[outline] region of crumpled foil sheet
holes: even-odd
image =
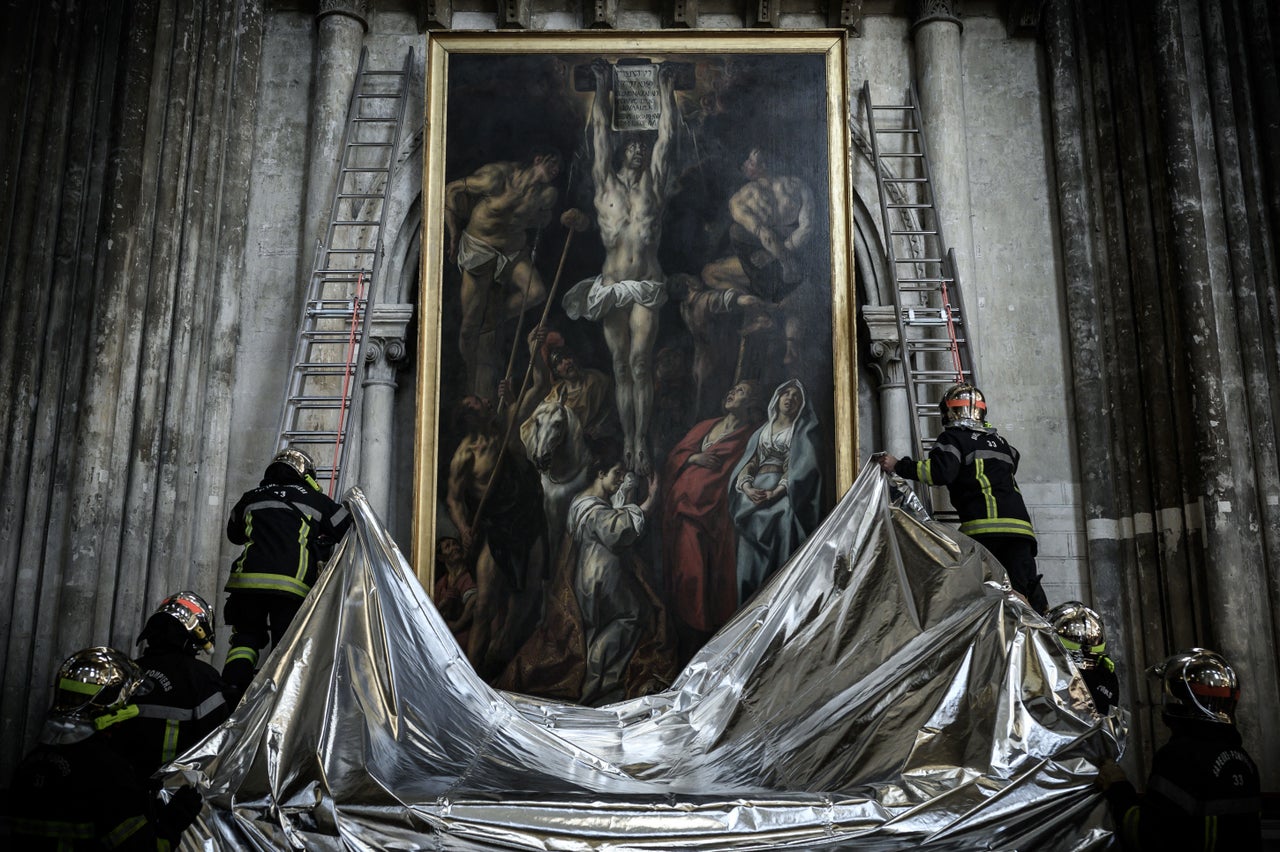
[[[696,850],[1104,849],[1114,842],[1094,783],[1100,758],[1121,752],[1124,733],[1117,719],[1096,717],[1082,681],[1044,621],[1009,593],[1000,567],[986,551],[913,507],[898,508],[909,489],[868,463],[849,492],[801,550],[693,660],[667,692],[595,709],[495,691],[477,677],[410,567],[357,488],[347,495],[355,523],[290,629],[227,724],[171,766],[167,784],[197,783],[207,806],[182,843],[185,849]]]

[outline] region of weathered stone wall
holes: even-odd
[[[0,773],[6,775],[36,732],[49,701],[51,677],[61,659],[76,648],[105,643],[131,649],[146,610],[171,590],[188,586],[213,597],[219,574],[229,436],[235,427],[231,380],[235,370],[252,135],[257,105],[261,8],[253,2],[155,2],[84,4],[10,4],[6,9],[3,162],[3,339],[0,344],[4,488],[0,490],[0,579],[6,610],[0,642],[4,665],[0,720]]]

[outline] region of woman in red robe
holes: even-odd
[[[662,483],[662,565],[669,605],[674,616],[679,642],[679,661],[681,666],[734,614],[737,604],[735,541],[736,537],[728,507],[729,478],[760,420],[761,394],[755,382],[741,381],[730,389],[723,400],[724,416],[700,422],[668,453]]]

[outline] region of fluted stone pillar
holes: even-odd
[[[306,283],[314,258],[314,246],[323,238],[330,214],[330,206],[339,169],[345,124],[367,23],[368,0],[322,0],[317,14],[318,30],[315,79],[312,102],[308,181],[302,251],[299,264],[299,281]]]
[[[946,245],[940,249],[955,248],[958,272],[962,285],[973,286],[972,235],[961,51],[961,22],[956,12],[954,0],[918,0],[913,28],[917,89],[920,105],[920,117],[924,128],[936,205]],[[980,333],[971,336],[971,345],[977,350]]]
[[[879,402],[882,434],[885,442],[883,449],[898,457],[915,454],[912,442],[910,401],[908,397],[902,360],[902,350],[894,308],[890,306],[864,306],[861,312],[868,326],[870,348],[873,359],[869,366],[878,378]]]
[[[1255,447],[1241,373],[1239,332],[1224,262],[1226,236],[1221,224],[1218,153],[1203,125],[1209,119],[1194,107],[1194,100],[1206,100],[1203,47],[1197,15],[1179,0],[1158,0],[1153,10],[1154,71],[1161,129],[1164,136],[1171,216],[1171,248],[1176,269],[1175,290],[1187,335],[1198,344],[1188,348],[1192,396],[1196,401],[1195,440],[1201,481],[1195,482],[1204,510],[1206,541],[1212,562],[1203,604],[1208,608],[1209,642],[1233,663],[1246,685],[1236,719],[1253,753],[1280,754],[1280,733],[1272,722],[1280,697],[1272,642],[1275,618],[1264,591],[1267,587],[1253,451]],[[1274,784],[1280,771],[1264,766],[1263,782]]]
[[[368,343],[364,358],[365,362],[360,439],[360,486],[373,510],[382,518],[389,518],[393,455],[393,421],[396,374],[407,358],[406,330],[415,306],[408,304],[384,304],[374,306],[371,313]]]

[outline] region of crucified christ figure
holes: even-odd
[[[594,207],[606,255],[600,276],[577,283],[565,296],[563,306],[570,317],[601,320],[612,362],[616,403],[623,430],[625,467],[646,478],[653,470],[648,434],[654,393],[652,353],[658,330],[658,312],[667,299],[664,273],[657,257],[676,116],[674,68],[664,65],[659,71],[659,113],[656,139],[650,152],[643,138],[622,137],[620,160],[616,164],[609,106],[613,67],[600,58],[591,64],[597,83],[590,116],[593,153]]]

